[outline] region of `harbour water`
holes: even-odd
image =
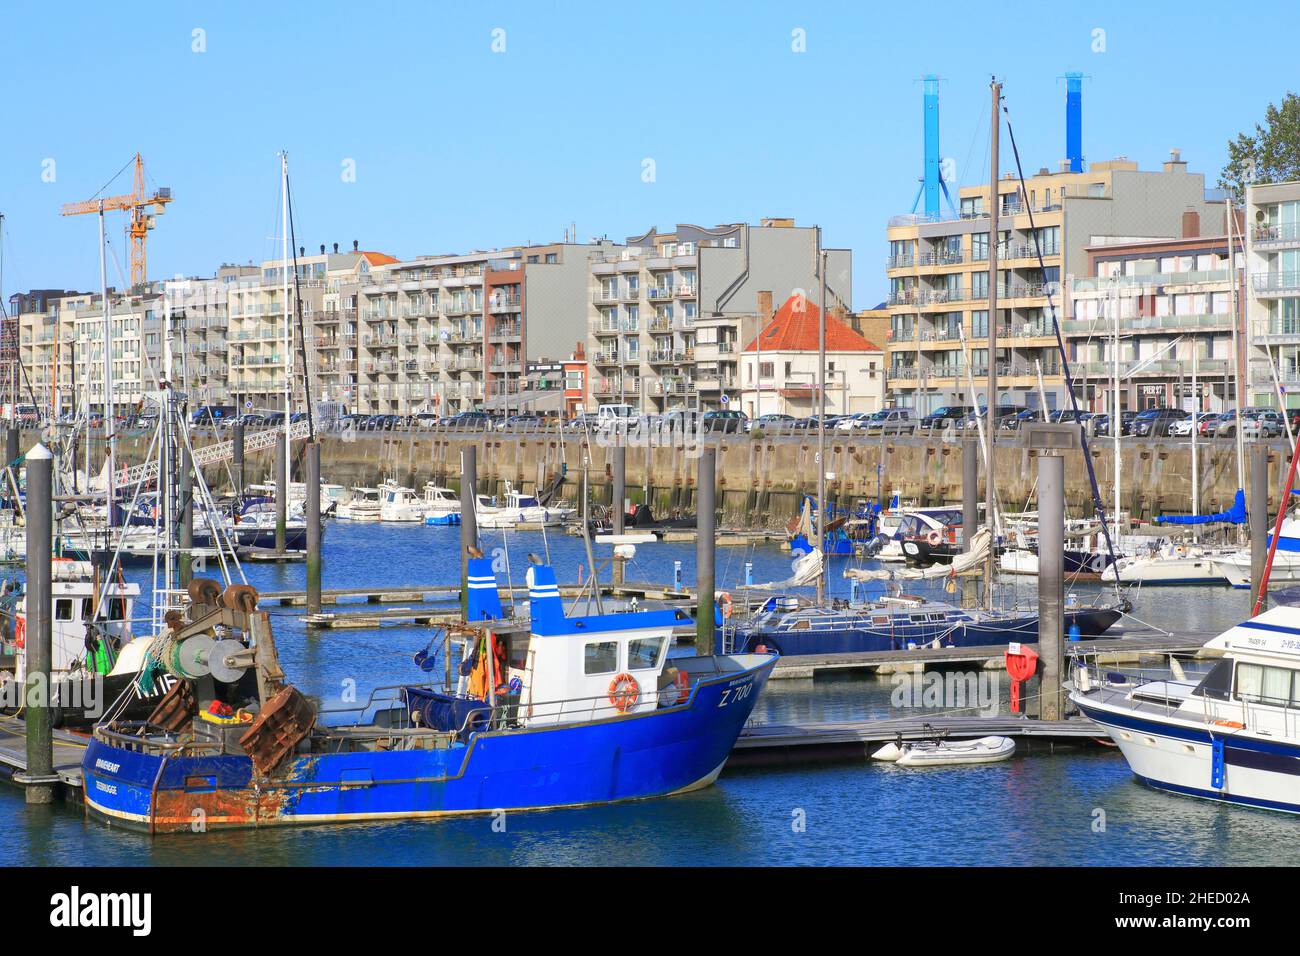
[[[714,788],[674,798],[584,809],[401,823],[150,838],[86,822],[78,806],[26,807],[17,789],[0,788],[0,857],[12,865],[230,864],[241,865],[691,864],[744,866],[757,864],[964,865],[1186,865],[1295,864],[1293,817],[1169,796],[1137,784],[1116,750],[1071,749],[1025,754],[1002,764],[924,771],[858,761],[727,770]],[[425,628],[397,627],[305,633],[299,607],[270,608],[282,661],[292,681],[328,706],[352,691],[362,702],[373,687],[422,679],[410,657],[430,640]],[[400,525],[358,525],[335,521],[326,532],[324,555],[325,587],[449,583],[456,581],[459,529]],[[891,679],[847,674],[826,679],[771,681],[755,711],[755,721],[832,720],[897,713]],[[1133,594],[1135,618],[1163,628],[1215,631],[1246,615],[1247,593],[1223,588],[1155,588]],[[507,544],[513,582],[521,584],[528,553],[550,554],[563,580],[571,581],[585,558],[580,540],[560,534],[484,532],[486,550]],[[789,577],[790,556],[774,546],[719,548],[717,559],[719,587],[736,588],[751,561],[755,582]],[[671,581],[674,561],[681,561],[684,582],[693,581],[694,546],[689,544],[644,545],[627,571],[628,580]],[[303,589],[303,565],[249,565],[248,581],[263,591]],[[831,565],[831,594],[848,597],[842,562]],[[1020,600],[1033,603],[1034,579],[1007,582]],[[148,591],[150,573],[144,569],[127,573]],[[944,599],[942,586],[907,588]],[[1097,586],[1078,585],[1081,596]]]

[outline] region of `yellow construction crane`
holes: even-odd
[[[155,217],[165,212],[165,205],[172,201],[171,188],[158,188],[152,195],[146,196],[144,185],[144,165],[141,155],[137,153],[134,160],[134,189],[132,193],[74,203],[64,204],[62,211],[64,216],[95,213],[112,210],[130,210],[131,220],[128,231],[131,241],[131,282],[133,287],[142,286],[146,280],[146,239],[148,231],[155,226]]]

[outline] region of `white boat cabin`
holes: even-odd
[[[77,670],[95,670],[95,661],[90,660],[86,644],[87,628],[92,625],[101,634],[108,636],[114,648],[106,665],[111,667],[117,650],[131,640],[130,621],[141,588],[135,583],[113,583],[108,589],[102,613],[96,617],[94,610],[98,597],[90,562],[55,559],[52,564],[51,605],[52,649],[51,672],[56,675]],[[15,651],[15,675],[26,674],[27,614],[25,594],[16,608],[13,636]]]
[[[517,704],[516,718],[528,725],[580,722],[648,712],[685,701],[689,684],[667,660],[674,628],[691,619],[684,611],[674,609],[566,617],[552,567],[540,565],[528,568],[531,630],[493,635],[504,644],[507,673],[492,682],[508,687],[508,697],[495,703]],[[470,618],[483,619],[501,616],[495,578],[472,570]]]

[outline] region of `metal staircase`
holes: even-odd
[[[225,440],[194,449],[194,467],[199,468],[229,460],[233,458],[233,440]],[[274,447],[283,430],[282,426],[272,426],[245,436],[244,449],[246,453]],[[144,481],[155,481],[158,474],[158,461],[153,461],[127,469],[119,480],[119,484],[129,487]],[[289,426],[289,441],[305,440],[309,436],[310,423],[305,419]]]

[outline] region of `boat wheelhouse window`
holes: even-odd
[[[637,670],[653,668],[657,666],[661,652],[665,643],[665,638],[644,638],[630,641],[628,645],[628,653],[627,666],[629,670]]]
[[[1291,704],[1293,676],[1297,673],[1291,669],[1246,663],[1237,663],[1236,696],[1241,700],[1282,706]]]
[[[81,619],[88,621],[92,619],[93,601],[91,598],[83,598],[81,604]]]
[[[114,621],[124,620],[126,616],[125,600],[122,598],[111,598],[106,602],[107,608],[107,620]]]
[[[73,601],[69,597],[62,599],[57,599],[55,603],[55,621],[69,621],[73,620]]]
[[[1218,661],[1204,677],[1201,682],[1192,692],[1192,696],[1202,696],[1219,700],[1228,700],[1231,692],[1232,680],[1233,660],[1225,658]]]
[[[871,617],[871,623],[874,625],[888,625],[892,622],[890,616],[886,615],[875,615]]]
[[[584,673],[588,675],[617,672],[618,666],[618,647],[617,642],[593,642],[585,644],[584,651]]]

